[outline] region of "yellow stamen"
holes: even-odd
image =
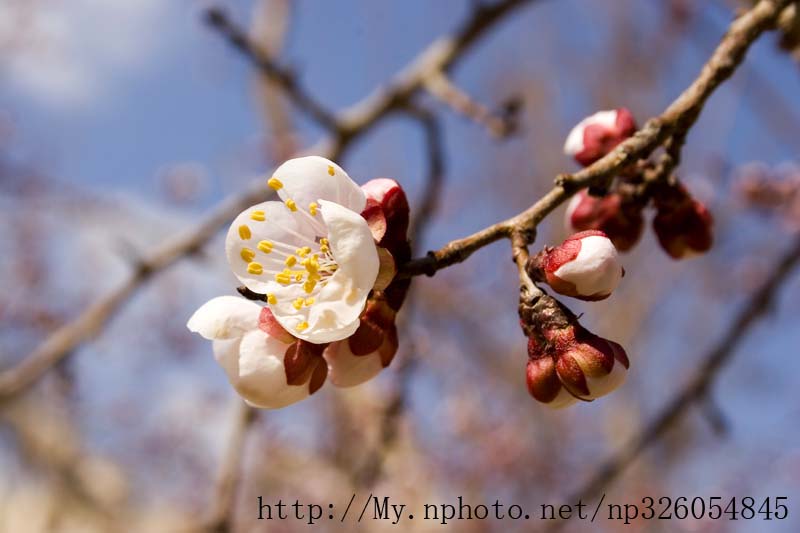
[[[296,250],[296,254],[301,257],[305,257],[311,252],[311,248],[306,246],[307,247],[303,247]]]
[[[312,201],[309,205],[309,211],[312,216],[315,216],[319,207],[317,203]]]
[[[297,325],[295,329],[298,331],[303,331],[309,327],[309,326],[308,322],[304,321]]]
[[[330,176],[334,176],[335,172],[334,168],[332,165],[328,165],[328,172]]]
[[[269,179],[267,183],[269,187],[275,190],[280,190],[283,186],[282,182],[276,178],[274,177],[273,177]]]
[[[247,225],[243,224],[239,226],[238,231],[239,235],[242,240],[249,240],[252,236],[250,228]]]
[[[314,304],[315,300],[313,297],[310,297],[305,299],[305,304],[306,306],[310,306]]]
[[[295,274],[295,280],[298,282],[302,281],[303,277],[303,273],[301,272],[299,272]]]
[[[304,291],[308,294],[312,293],[315,287],[316,283],[316,281],[310,279],[304,283]]]
[[[269,241],[265,240],[263,240],[259,242],[257,246],[259,250],[266,254],[270,253],[273,249],[273,243]]]
[[[281,273],[275,274],[275,280],[279,283],[283,285],[288,285],[290,284],[292,280],[290,275],[283,272]]]
[[[263,273],[263,268],[261,264],[257,262],[251,262],[250,264],[249,262],[247,269],[248,273],[255,275],[259,275]]]
[[[295,265],[297,262],[297,258],[293,255],[289,255],[285,260],[285,264],[287,267],[291,267]]]
[[[251,212],[250,217],[252,220],[259,221],[264,221],[265,219],[265,212],[262,210],[255,210]]]
[[[243,260],[247,263],[249,263],[253,260],[255,256],[255,252],[253,250],[246,248],[242,248],[241,252],[240,250],[240,255]]]
[[[304,304],[304,300],[301,296],[300,298],[295,299],[292,304],[293,306],[296,310],[300,310]]]
[[[277,299],[274,294],[269,294],[267,297],[267,301],[268,303],[273,305],[277,304]]]
[[[297,210],[297,206],[294,200],[290,199],[285,200],[285,205],[291,210],[289,211],[296,212]]]

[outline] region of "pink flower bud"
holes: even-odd
[[[553,248],[549,247],[531,258],[528,265],[529,274],[536,280],[548,283],[553,290],[561,294],[589,301],[606,299],[617,286],[625,272],[619,262],[617,251],[610,239],[601,231],[590,230],[574,234],[565,240],[560,246]]]
[[[672,194],[665,198],[657,196],[656,202],[657,213],[653,221],[653,228],[663,249],[674,259],[688,258],[700,254],[709,250],[713,242],[713,219],[708,209],[703,203],[696,200],[682,187],[675,187]]]
[[[621,142],[635,133],[637,128],[632,114],[626,108],[620,108],[615,110],[597,112],[583,120],[571,130],[566,140],[564,148],[565,154],[572,157],[581,165],[587,166],[593,163],[608,153]]]
[[[612,392],[624,382],[629,366],[629,361],[624,349],[618,344],[593,334],[574,321],[565,327],[552,327],[529,337],[528,350],[529,359],[526,371],[526,378],[529,391],[534,398],[550,407],[559,408],[568,406],[576,400],[590,401]]]
[[[407,240],[406,234],[408,229],[409,219],[409,205],[405,194],[401,186],[394,180],[386,178],[377,178],[366,183],[361,187],[367,198],[367,204],[362,214],[367,221],[378,245],[389,249],[394,254],[394,248]]]
[[[611,240],[618,251],[626,251],[631,249],[639,240],[643,232],[644,224],[642,213],[642,205],[624,197],[618,193],[610,193],[602,197],[591,196],[585,188],[574,195],[567,207],[566,216],[566,225],[570,231],[575,232],[590,230],[598,230],[604,232]]]

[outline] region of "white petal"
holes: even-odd
[[[627,368],[615,358],[614,364],[611,371],[608,375],[600,377],[586,377],[587,383],[590,393],[588,398],[595,399],[610,393],[615,390],[624,383],[627,375]]]
[[[577,208],[581,204],[585,197],[582,191],[578,191],[570,200],[567,206],[565,213],[565,226],[566,230],[570,233],[574,233],[580,231],[573,226],[572,220],[572,216]]]
[[[353,280],[345,271],[340,269],[328,279],[326,286],[315,294],[315,303],[309,307],[303,307],[298,311],[292,304],[292,298],[280,297],[277,303],[269,306],[278,322],[294,336],[317,344],[332,342],[346,338],[355,332],[359,324],[359,317],[364,308],[369,291],[357,290],[353,288]],[[296,327],[304,321],[310,325],[300,332]]]
[[[569,406],[577,402],[579,400],[568,392],[566,388],[562,386],[557,396],[551,401],[543,404],[549,407],[555,409],[561,409]]]
[[[297,248],[308,246],[315,246],[315,238],[325,232],[321,222],[315,228],[309,215],[292,211],[281,202],[271,201],[255,205],[242,212],[233,222],[226,237],[226,253],[228,261],[234,274],[247,288],[260,293],[271,293],[280,291],[282,286],[275,281],[274,272],[284,270],[284,259]],[[274,245],[271,252],[262,251],[259,247],[263,240]],[[261,267],[262,275],[248,270],[253,263]],[[262,211],[264,221],[253,220],[254,213],[259,218]],[[247,255],[252,253],[252,259]],[[280,243],[287,245],[282,247]]]
[[[241,342],[241,338],[225,339],[213,340],[212,345],[213,353],[216,361],[222,367],[231,383],[238,378],[239,358],[239,354]]]
[[[331,202],[323,201],[321,205],[321,214],[328,228],[328,237],[333,255],[340,269],[346,270],[354,280],[354,286],[362,289],[371,290],[377,277],[379,269],[379,259],[376,245],[366,221],[357,213]]]
[[[569,156],[573,156],[583,151],[584,147],[584,131],[587,126],[594,124],[602,125],[608,128],[612,128],[616,125],[617,113],[616,109],[607,111],[600,111],[584,119],[573,128],[568,135],[564,147],[564,153]]]
[[[368,199],[375,200],[378,204],[382,203],[387,193],[394,189],[399,188],[399,184],[395,180],[387,178],[377,178],[369,181],[361,187]]]
[[[258,328],[258,319],[262,308],[258,304],[240,297],[228,296],[223,296],[212,299],[201,306],[188,321],[187,326],[190,331],[198,333],[206,339],[234,339],[242,336],[249,331]]]
[[[380,355],[377,351],[363,356],[356,356],[352,354],[347,339],[330,345],[323,354],[328,363],[329,371],[328,377],[333,384],[340,387],[351,387],[363,383],[376,376],[383,368]]]
[[[575,258],[559,267],[554,273],[557,277],[574,285],[578,293],[585,296],[611,294],[618,284],[622,277],[622,268],[619,262],[618,253],[612,242],[606,237],[595,235],[580,239],[581,247],[579,253]]]
[[[308,156],[285,161],[273,174],[284,186],[277,191],[283,201],[290,199],[296,202],[299,209],[308,210],[309,204],[323,200],[334,202],[360,214],[366,204],[366,198],[364,193],[358,185],[350,178],[344,170],[335,163],[325,158],[317,156]]]
[[[230,346],[219,346],[220,352],[224,351],[217,359],[226,371],[231,383],[238,393],[251,405],[262,408],[278,408],[287,406],[309,396],[309,383],[294,385],[287,385],[284,361],[285,353],[289,345],[267,335],[259,330],[254,330],[243,337],[240,344],[236,369],[232,371],[230,360]]]

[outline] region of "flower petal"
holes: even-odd
[[[335,163],[325,158],[317,156],[308,156],[288,160],[275,170],[273,177],[279,181],[277,192],[283,201],[293,200],[299,209],[308,210],[311,203],[318,203],[321,199],[334,202],[359,214],[363,210],[366,204],[366,196],[359,186],[352,180],[344,170]]]
[[[332,253],[341,270],[345,270],[354,280],[354,285],[359,288],[371,290],[377,277],[379,269],[379,261],[377,249],[366,221],[357,213],[332,202],[320,201],[322,216],[328,228],[328,238],[330,242]]]
[[[377,351],[367,355],[357,356],[352,353],[346,340],[330,344],[323,354],[328,363],[329,375],[330,382],[339,387],[350,387],[358,385],[376,376],[383,368],[380,355]]]
[[[228,349],[218,359],[228,375],[230,382],[240,395],[250,404],[262,408],[277,408],[284,407],[306,398],[310,393],[309,384],[289,385],[287,381],[284,363],[284,358],[288,345],[267,335],[262,330],[255,330],[246,334],[241,341],[236,369],[234,373],[230,359],[230,346],[219,346],[220,350]]]
[[[233,272],[244,285],[255,292],[264,293],[280,292],[283,288],[274,278],[275,273],[284,269],[287,256],[293,254],[294,250],[306,246],[315,246],[316,236],[323,236],[324,228],[321,222],[315,224],[309,214],[292,211],[280,202],[270,201],[255,205],[245,210],[234,220],[227,234],[225,247],[228,261]]]
[[[369,290],[360,291],[353,288],[353,281],[344,270],[339,270],[329,278],[324,288],[316,294],[316,301],[312,306],[295,309],[290,298],[281,297],[276,304],[269,305],[276,320],[294,336],[312,343],[319,344],[337,341],[348,337],[355,332],[359,324],[359,316],[364,307]],[[309,325],[305,328],[297,329],[304,321]]]
[[[326,280],[324,287],[314,295],[315,301],[312,305],[295,307],[291,298],[282,297],[274,304],[269,305],[280,324],[296,337],[314,343],[328,343],[346,338],[354,333],[359,323],[359,316],[363,310],[368,296],[376,282],[380,263],[376,246],[365,220],[358,214],[332,202],[321,201],[321,212],[327,228],[332,255],[338,266],[336,272]],[[300,324],[307,327],[298,330]]]
[[[205,338],[210,340],[217,339],[235,339],[241,337],[249,331],[257,328],[260,313],[262,308],[256,303],[240,297],[228,296],[222,296],[211,299],[200,307],[192,316],[187,323],[187,327],[190,331],[198,333]]]

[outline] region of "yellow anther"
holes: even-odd
[[[252,220],[259,221],[264,221],[265,219],[265,212],[262,210],[255,210],[251,212],[250,217]]]
[[[268,303],[273,305],[277,304],[277,299],[274,294],[269,294],[267,297],[267,301]]]
[[[275,190],[280,190],[283,186],[282,182],[276,178],[274,177],[273,177],[269,179],[267,183],[269,187]]]
[[[239,226],[238,231],[239,235],[242,240],[246,240],[250,239],[252,235],[250,229],[247,225],[243,224]]]
[[[312,201],[309,205],[309,211],[312,216],[315,216],[319,207],[317,203]]]
[[[300,323],[294,328],[298,331],[302,331],[306,330],[309,326],[308,322],[304,321]]]
[[[301,296],[300,298],[295,299],[292,304],[293,306],[296,310],[300,310],[304,304],[304,300]]]
[[[295,265],[297,262],[297,258],[293,255],[291,255],[286,258],[284,262],[287,267],[291,267]]]
[[[299,248],[296,250],[296,254],[301,257],[305,257],[311,252],[311,248],[306,246],[306,247]]]
[[[323,253],[327,254],[329,251],[329,249],[327,245],[323,245],[320,247],[320,251]]]
[[[316,283],[316,281],[310,279],[304,283],[304,291],[308,294],[312,293],[315,287]]]
[[[257,262],[250,262],[248,265],[247,269],[248,273],[255,275],[259,275],[263,273],[263,268],[261,264]]]
[[[261,251],[268,254],[269,253],[273,250],[273,243],[264,239],[257,244],[257,248]]]
[[[304,274],[301,272],[299,272],[295,274],[295,280],[298,282],[302,281],[303,277]]]
[[[329,242],[327,238],[321,238],[320,240],[320,244],[326,246],[330,245],[329,244]]]
[[[309,272],[307,279],[309,281],[315,282],[320,280],[321,276],[316,272]]]
[[[291,199],[287,199],[284,204],[291,210],[289,211],[296,212],[297,210],[297,206],[295,201]]]
[[[279,283],[283,285],[287,285],[291,283],[291,276],[287,274],[284,272],[276,274],[275,275],[275,280]]]
[[[310,297],[305,299],[305,304],[306,306],[310,306],[314,304],[315,300],[313,297]]]
[[[335,172],[334,168],[332,165],[328,165],[328,172],[330,176],[334,176]]]
[[[249,263],[253,260],[255,256],[255,252],[253,250],[246,248],[242,248],[241,252],[240,250],[240,255],[243,260],[247,263]]]

